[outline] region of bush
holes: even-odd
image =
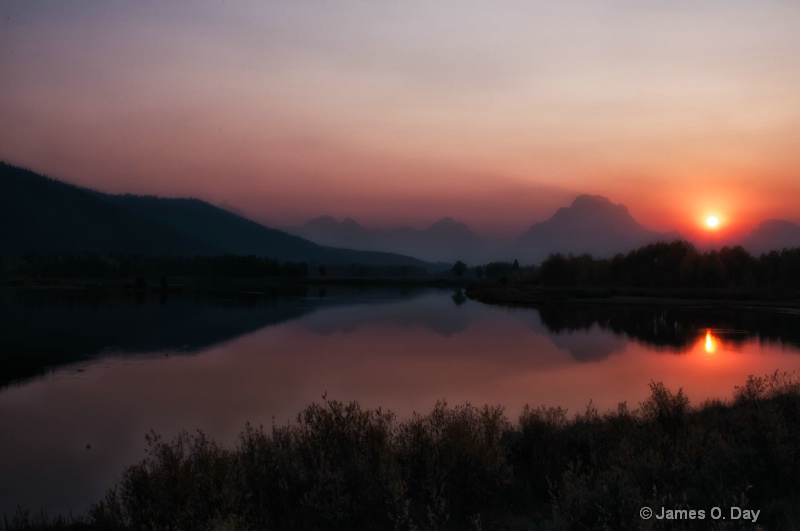
[[[171,443],[149,433],[147,458],[125,470],[120,481],[83,519],[33,518],[21,511],[4,526],[8,529],[392,529],[610,529],[669,528],[674,522],[640,520],[638,508],[704,510],[719,506],[726,515],[731,506],[760,510],[757,526],[788,528],[800,519],[800,445],[800,380],[797,374],[779,373],[748,379],[730,403],[712,401],[693,408],[681,390],[673,394],[660,383],[651,382],[651,396],[633,411],[625,404],[601,415],[592,405],[570,419],[562,408],[525,408],[516,425],[509,422],[500,407],[449,406],[440,401],[430,413],[399,422],[392,413],[329,400],[308,406],[293,423],[266,430],[247,425],[234,449],[224,449],[201,434],[180,433]],[[713,524],[724,529],[735,523],[719,520]],[[706,529],[709,519],[693,524]],[[681,522],[682,527],[692,528],[693,522]]]

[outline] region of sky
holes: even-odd
[[[82,0],[60,1],[3,0],[0,4],[0,159],[64,180],[108,192],[191,197],[233,205],[252,218],[273,226],[297,225],[319,215],[350,216],[371,227],[426,226],[446,215],[468,223],[479,235],[518,234],[583,193],[603,195],[623,205],[648,229],[695,234],[708,214],[720,217],[719,232],[747,231],[763,219],[780,218],[800,222],[800,30],[800,4],[792,1],[492,1],[331,1]]]

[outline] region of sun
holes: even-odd
[[[716,229],[719,225],[720,221],[718,217],[714,215],[709,215],[711,216],[706,217],[705,222],[706,226],[711,229]]]

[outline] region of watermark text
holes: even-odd
[[[747,521],[752,523],[756,523],[760,514],[760,510],[745,509],[735,506],[727,508],[713,507],[709,510],[701,509],[670,509],[663,507],[654,510],[646,506],[640,509],[639,514],[640,518],[644,520],[648,520],[652,518],[659,520],[703,520],[707,519],[716,520]]]

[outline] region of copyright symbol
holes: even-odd
[[[651,518],[653,513],[652,509],[648,507],[642,507],[640,510],[640,517],[645,520],[647,520]]]

